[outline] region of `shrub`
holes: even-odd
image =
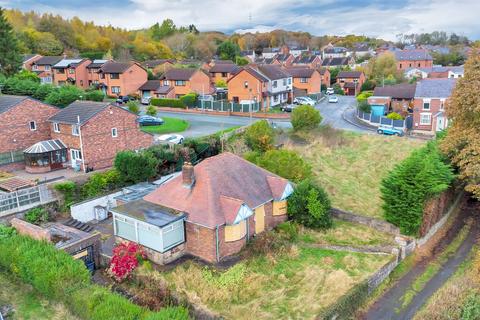
[[[373,92],[371,91],[365,91],[361,93],[356,97],[357,102],[360,103],[364,101],[367,101],[368,98],[373,95]]]
[[[39,100],[45,100],[48,95],[53,91],[55,90],[55,87],[53,85],[49,84],[43,84],[39,86],[38,87],[34,93],[33,93],[32,97]]]
[[[383,208],[385,219],[389,222],[399,227],[403,234],[415,236],[418,232],[422,222],[424,205],[427,200],[439,194],[447,189],[454,179],[454,175],[451,166],[444,162],[444,158],[438,149],[437,141],[431,141],[425,146],[419,149],[413,151],[411,155],[400,163],[382,180],[381,187],[381,191],[383,202]]]
[[[344,95],[344,91],[339,84],[335,83],[333,86],[334,92],[336,95]]]
[[[227,82],[226,84],[225,80],[221,79],[217,81],[216,80],[215,86],[218,88],[227,88]]]
[[[371,106],[365,99],[358,104],[358,109],[363,112],[366,113],[371,113]]]
[[[155,176],[157,172],[158,161],[151,152],[146,152],[146,151],[137,153],[132,151],[120,151],[116,156],[114,162],[114,166],[123,181],[137,183],[142,181],[146,181],[151,178]]]
[[[304,180],[297,185],[293,193],[289,198],[287,204],[287,212],[289,217],[295,221],[307,227],[326,229],[332,227],[332,219],[330,213],[331,204],[327,194],[323,189],[309,180]]]
[[[197,99],[197,95],[195,93],[191,93],[180,97],[180,101],[185,105],[189,107],[194,107]]]
[[[87,90],[85,94],[85,99],[90,101],[94,101],[101,102],[104,100],[105,96],[105,94],[100,90]]]
[[[321,84],[321,91],[324,92],[327,90],[327,85],[325,84]]]
[[[471,293],[467,298],[462,307],[461,318],[463,320],[476,320],[480,319],[480,294]]]
[[[146,114],[152,116],[156,116],[157,114],[157,110],[155,106],[151,105],[149,105],[146,110]]]
[[[39,86],[40,86],[38,82],[30,80],[21,80],[15,77],[11,77],[6,80],[3,85],[2,89],[2,93],[6,94],[15,95],[26,95],[31,96],[35,93]]]
[[[370,80],[366,80],[362,85],[360,90],[361,92],[373,90],[375,88],[376,84],[374,81]]]
[[[246,143],[252,150],[260,152],[265,152],[273,147],[274,135],[274,131],[273,129],[266,120],[262,120],[256,122],[252,125],[247,128],[245,132],[245,139]]]
[[[140,109],[137,103],[138,102],[132,101],[128,101],[127,104],[128,110],[133,113],[138,115],[140,113]]]
[[[249,161],[267,170],[293,182],[299,182],[311,176],[311,167],[294,151],[281,149],[279,150],[270,150],[263,154],[252,152],[245,154],[245,158]]]
[[[113,254],[108,271],[108,272],[117,282],[121,282],[130,276],[134,269],[138,266],[140,262],[147,258],[145,253],[138,244],[131,242],[122,242],[113,248]]]
[[[22,81],[29,80],[27,81],[32,81],[38,83],[40,83],[40,79],[37,74],[31,71],[24,69],[14,75],[14,79],[15,78]]]
[[[179,99],[170,99],[156,98],[152,98],[150,102],[150,104],[154,106],[163,107],[180,108],[185,109],[186,107],[183,101]]]
[[[294,131],[304,130],[317,128],[321,122],[322,118],[319,111],[312,106],[307,105],[304,105],[294,108],[291,117],[291,121]]]
[[[113,190],[123,185],[120,175],[115,169],[112,169],[107,171],[94,173],[82,187],[81,190],[83,197],[89,198],[97,196],[106,192],[107,191]]]
[[[70,85],[66,85],[58,88],[49,93],[45,99],[45,102],[62,108],[65,107],[75,101],[81,99],[81,97],[84,93],[83,91],[75,86]]]
[[[399,114],[395,112],[392,112],[387,115],[388,120],[389,119],[394,120],[403,120],[403,117]]]
[[[63,206],[62,210],[65,211],[73,204],[76,198],[76,194],[77,186],[73,181],[63,181],[65,182],[61,182],[54,185],[54,189],[59,192],[63,195]]]
[[[37,207],[29,210],[25,215],[25,220],[30,223],[35,224],[39,224],[47,222],[50,218],[49,213],[45,208],[41,207]]]
[[[8,227],[3,224],[0,224],[0,240],[3,238],[12,237],[10,236],[16,235],[16,231],[15,228],[11,227]]]

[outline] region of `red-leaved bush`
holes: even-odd
[[[146,255],[142,248],[138,244],[131,242],[122,242],[116,246],[113,250],[113,256],[111,260],[110,265],[108,272],[117,282],[121,282],[130,276],[132,272],[138,265],[142,260],[146,259]]]

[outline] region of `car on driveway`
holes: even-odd
[[[289,104],[291,105],[285,105],[280,108],[281,110],[282,111],[287,112],[291,112],[298,106],[294,104]]]
[[[312,99],[308,97],[296,97],[293,102],[295,104],[302,105],[306,105],[315,106],[316,102]]]
[[[390,135],[402,136],[404,135],[404,131],[402,129],[396,128],[392,126],[388,125],[380,125],[377,130],[378,135],[379,134]]]
[[[334,95],[333,95],[329,97],[328,100],[329,103],[338,103],[338,97]]]
[[[176,134],[164,134],[166,135],[161,135],[158,139],[159,141],[163,143],[176,144],[182,144],[184,140],[184,138],[182,135]]]
[[[326,93],[327,95],[331,95],[334,94],[334,89],[332,87],[328,87],[330,88],[327,88]]]
[[[164,124],[164,120],[162,118],[146,115],[145,115],[137,118],[137,122],[138,122],[140,126],[153,126],[162,125]]]
[[[151,101],[152,97],[148,96],[149,97],[143,97],[141,100],[141,104],[145,105],[149,105]]]
[[[116,103],[119,104],[121,104],[126,103],[130,101],[134,101],[135,100],[134,98],[127,95],[128,96],[118,96],[117,100],[116,98]]]

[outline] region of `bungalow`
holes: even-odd
[[[104,102],[76,101],[49,118],[52,139],[61,141],[65,147],[67,155],[66,161],[70,162],[71,166],[85,171],[89,169],[100,169],[110,167],[117,152],[124,150],[137,150],[149,147],[153,142],[153,136],[140,131],[136,115],[122,108],[110,103]]]
[[[305,66],[311,68],[317,68],[321,66],[322,62],[320,56],[316,55],[303,55],[301,56],[297,56],[294,60],[292,64],[294,65],[292,66]]]
[[[171,99],[175,98],[175,89],[171,86],[164,86],[163,81],[159,80],[149,80],[143,84],[139,89],[139,96],[143,98],[151,97],[160,98],[167,98]]]
[[[433,65],[433,59],[427,50],[417,49],[412,50],[403,50],[393,51],[397,62],[397,70],[405,70],[408,68],[414,68],[412,67],[421,68],[431,68]]]
[[[87,68],[88,76],[88,86],[95,86],[99,85],[100,81],[100,74],[99,72],[105,63],[109,62],[112,60],[99,59],[95,59],[85,68]]]
[[[162,85],[165,86],[170,86],[174,88],[174,92],[176,99],[184,95],[194,92],[198,94],[210,94],[214,92],[214,90],[211,86],[209,77],[206,72],[202,70],[193,68],[173,68],[166,71],[164,75],[161,77]]]
[[[174,67],[175,61],[175,59],[157,59],[155,60],[148,60],[143,63],[143,66],[148,70],[152,71],[152,73],[156,75],[163,74],[168,70]]]
[[[366,79],[365,74],[360,71],[340,71],[337,76],[337,82],[344,91],[346,95],[355,95],[360,92],[361,87]]]
[[[60,61],[64,57],[58,56],[45,56],[35,61],[31,65],[31,70],[36,73],[40,77],[41,83],[48,84],[53,84],[54,80],[54,75],[52,69],[52,67]]]
[[[292,76],[293,86],[293,91],[296,92],[295,96],[304,96],[308,94],[315,94],[321,92],[321,77],[320,73],[317,69],[313,69],[306,67],[291,67],[284,69]]]
[[[238,72],[240,68],[235,64],[233,62],[231,63],[216,63],[208,70],[212,84],[216,84],[220,81],[227,82],[229,78],[233,76],[236,72]]]
[[[60,110],[55,107],[29,97],[17,96],[0,95],[0,171],[11,171],[21,169],[25,167],[23,152],[26,148],[35,143],[42,140],[46,140],[50,138],[50,132],[48,119]]]
[[[412,111],[414,96],[415,96],[416,84],[398,84],[396,85],[389,85],[382,87],[378,86],[374,89],[373,96],[369,97],[368,101],[370,105],[385,105],[385,111],[389,110],[403,115],[406,115]]]
[[[32,64],[43,56],[39,55],[40,54],[24,54],[22,57],[22,69],[28,70],[31,71],[32,69]]]
[[[55,64],[52,68],[54,71],[54,85],[63,85],[68,84],[75,85],[81,88],[85,89],[89,87],[88,78],[88,73],[87,66],[91,64],[91,60],[87,59],[63,59]]]
[[[120,63],[122,62],[107,61],[99,70],[99,88],[107,95],[112,96],[129,95],[137,92],[139,87],[147,81],[148,76],[147,71],[139,64],[135,62]]]
[[[194,166],[189,163],[184,164],[181,174],[167,181],[142,199],[129,202],[112,209],[114,233],[118,238],[136,242],[144,247],[150,259],[159,264],[169,263],[185,254],[191,254],[213,264],[239,252],[251,238],[287,220],[287,199],[293,191],[293,186],[289,181],[265,170],[231,153],[223,153],[207,159]]]
[[[449,99],[456,84],[456,79],[445,79],[440,78],[436,79],[425,79],[418,82],[416,86],[413,111],[413,131],[418,133],[433,134],[448,127],[448,120],[445,113],[445,109]]]

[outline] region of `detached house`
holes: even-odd
[[[365,74],[360,71],[340,71],[337,76],[337,82],[344,91],[346,95],[355,95],[360,92],[361,87],[366,79]]]
[[[87,66],[91,64],[91,61],[88,59],[63,59],[55,64],[52,68],[54,72],[54,85],[61,85],[70,84],[85,89],[89,87],[88,71]]]
[[[240,68],[235,64],[233,63],[215,63],[214,65],[210,67],[208,71],[210,75],[211,80],[214,85],[220,80],[225,82],[226,83],[230,77],[232,77],[235,73],[239,71]]]
[[[412,50],[398,50],[393,52],[397,61],[397,70],[404,70],[410,68],[431,68],[433,65],[433,59],[427,50],[417,49]]]
[[[293,82],[293,91],[295,96],[304,96],[308,94],[315,94],[321,92],[321,76],[320,72],[316,69],[312,69],[307,67],[292,67],[284,69],[291,75]]]
[[[67,155],[68,166],[78,167],[83,170],[107,168],[111,166],[117,152],[124,150],[137,150],[149,147],[153,142],[153,136],[140,131],[136,115],[122,108],[112,104],[103,102],[76,101],[49,118],[52,139],[60,141],[64,145],[64,149]]]
[[[117,237],[138,243],[144,247],[150,259],[157,263],[164,264],[172,261],[186,254],[191,254],[211,263],[215,263],[239,252],[251,238],[287,220],[287,213],[286,209],[288,198],[293,191],[293,186],[289,181],[265,170],[231,153],[224,153],[207,159],[195,166],[185,162],[181,174],[163,184],[142,199],[129,202],[112,209],[113,216],[114,232]]]
[[[26,148],[39,141],[50,139],[50,132],[48,119],[59,111],[59,109],[29,97],[17,96],[0,95],[0,171],[11,171],[21,169],[25,167],[23,152]]]
[[[147,81],[148,75],[146,70],[139,64],[135,62],[122,63],[110,61],[103,64],[103,66],[98,70],[99,78],[99,87],[106,95],[112,96],[129,95],[137,92],[139,87]]]
[[[48,84],[54,84],[54,75],[52,67],[60,61],[63,58],[59,56],[45,56],[35,61],[31,65],[31,70],[36,73],[40,77],[41,83]]]
[[[209,76],[203,70],[192,68],[172,68],[165,73],[161,79],[163,86],[169,86],[173,88],[175,97],[178,98],[184,95],[194,92],[198,94],[210,94],[214,91],[211,85]]]
[[[22,56],[22,69],[28,70],[31,71],[32,69],[32,65],[35,61],[39,60],[42,56],[38,54],[26,54]]]
[[[415,92],[413,112],[413,128],[414,132],[429,134],[433,134],[448,127],[448,120],[445,113],[446,106],[456,84],[456,79],[424,79],[417,83]]]

